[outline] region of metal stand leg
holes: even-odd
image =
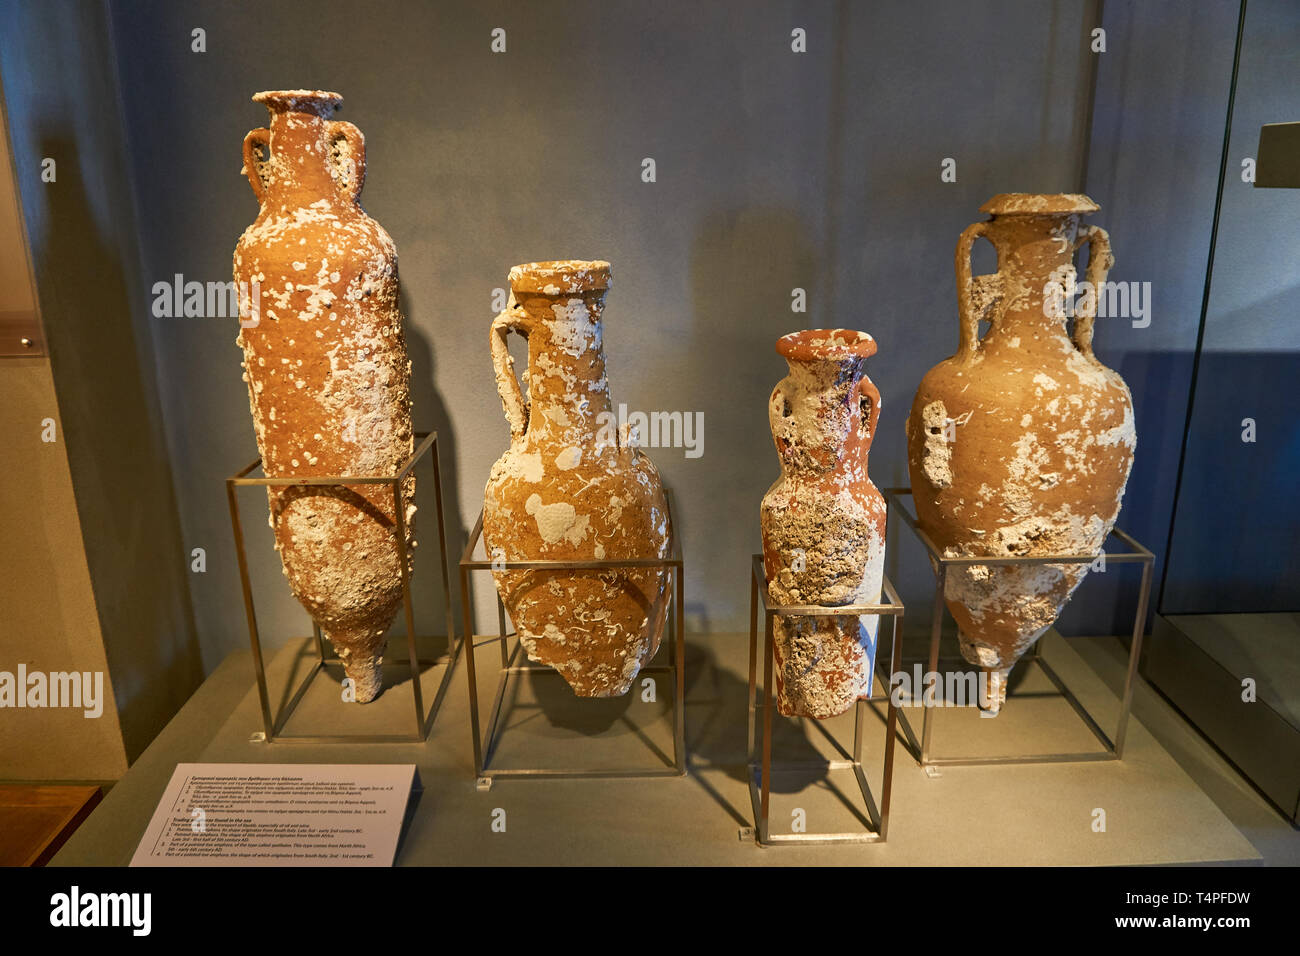
[[[760,807],[760,815],[758,823],[758,837],[760,844],[770,843],[770,793],[771,771],[772,705],[773,704],[772,669],[774,655],[773,638],[773,618],[769,615],[765,615],[764,650],[764,670],[763,691],[764,695]]]
[[[674,762],[679,776],[685,776],[687,772],[686,760],[685,725],[685,648],[683,567],[679,565],[672,569],[672,576],[675,587],[673,625],[673,651],[675,684],[674,693]]]
[[[464,620],[464,636],[465,660],[468,685],[471,733],[473,745],[474,768],[476,776],[481,775],[483,770],[483,755],[482,751],[478,691],[476,673],[474,634],[474,618],[469,591],[469,570],[462,564],[459,571],[460,579],[462,612]]]
[[[891,618],[891,675],[901,659],[901,620],[904,610],[891,581],[886,577],[882,585],[890,604],[824,608],[772,608],[766,604],[766,587],[760,555],[752,558],[747,711],[747,766],[756,841],[760,846],[799,844],[839,844],[883,842],[887,837],[897,725],[897,713],[888,679],[881,681],[887,700],[886,732],[880,805],[876,806],[862,763],[865,714],[868,701],[862,698],[854,704],[854,737],[849,760],[829,760],[816,764],[828,771],[852,769],[863,801],[870,829],[859,833],[798,833],[775,835],[770,834],[771,784],[774,772],[795,767],[774,764],[772,753],[774,698],[774,619],[781,614],[811,614],[858,617],[869,613]],[[757,732],[757,713],[760,692],[757,685],[758,619],[761,602],[764,621],[761,742]],[[873,683],[878,678],[873,669]]]
[[[1141,589],[1131,640],[1129,661],[1125,680],[1119,720],[1114,746],[1114,751],[1116,759],[1122,759],[1135,684],[1139,668],[1153,571],[1153,562],[1147,562],[1143,565]]]
[[[937,674],[945,603],[946,569],[940,567],[936,575],[936,585],[933,603],[930,646],[929,651],[927,675]],[[922,718],[921,761],[923,767],[929,763],[930,746],[932,730],[931,712],[933,708],[925,707]],[[918,688],[922,693],[925,688]]]
[[[483,519],[481,512],[460,560],[461,588],[465,622],[466,671],[469,684],[471,728],[475,770],[481,789],[488,789],[495,777],[560,777],[577,778],[680,776],[686,775],[685,708],[684,571],[679,546],[674,536],[672,556],[661,559],[578,561],[493,561],[473,557],[482,534]],[[640,670],[642,674],[673,673],[672,757],[662,756],[667,766],[648,768],[492,768],[492,758],[504,732],[505,697],[512,676],[524,674],[560,677],[552,667],[513,663],[523,649],[520,641],[510,648],[505,607],[497,595],[498,644],[500,664],[496,690],[484,733],[480,721],[476,667],[474,662],[473,613],[469,599],[469,576],[472,571],[550,570],[565,571],[598,569],[643,571],[647,569],[662,569],[669,575],[665,586],[673,607],[671,620],[664,620],[670,635],[660,650],[670,661],[664,665],[650,662]],[[671,499],[668,500],[669,522],[671,527]]]
[[[424,709],[414,622],[414,614],[411,597],[406,536],[405,503],[400,480],[393,485],[395,523],[394,530],[398,555],[399,570],[402,586],[404,615],[415,709],[415,733],[422,741],[424,737]]]
[[[248,478],[261,463],[260,458],[227,480],[227,496],[258,688],[264,730],[252,736],[257,742],[322,743],[364,743],[423,742],[448,688],[458,648],[451,610],[445,544],[445,529],[436,433],[418,433],[421,442],[394,477],[323,476],[307,478]],[[356,485],[389,485],[393,497],[395,546],[397,551],[416,726],[413,735],[374,734],[288,735],[281,733],[316,677],[328,668],[341,666],[337,658],[327,658],[322,632],[314,620],[312,624],[316,658],[308,672],[277,716],[271,708],[265,663],[255,611],[238,502],[237,488],[245,486],[274,487],[348,487]],[[431,448],[434,468],[434,485],[440,545],[440,579],[447,608],[448,652],[446,660],[422,660],[418,657],[406,531],[403,481]],[[436,666],[447,664],[433,705],[426,718],[420,672],[421,665]]]
[[[935,767],[1076,762],[1122,759],[1140,658],[1147,611],[1149,604],[1154,554],[1122,530],[1116,528],[1110,533],[1128,547],[1127,551],[1105,554],[1107,564],[1142,563],[1142,576],[1130,650],[1114,741],[1107,734],[1045,659],[1040,641],[1021,663],[1038,666],[1101,744],[1102,749],[1097,751],[980,757],[934,757],[931,746],[936,707],[924,708],[920,745],[913,752],[920,765],[933,775]],[[897,499],[911,493],[909,488],[885,489],[887,500],[896,508],[927,550],[936,578],[932,615],[928,675],[938,673],[940,641],[945,611],[945,584],[949,568],[974,564],[993,566],[1071,564],[1093,563],[1097,555],[1048,555],[1032,557],[996,558],[944,557],[920,528],[916,518]]]

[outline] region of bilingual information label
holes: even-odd
[[[136,866],[391,866],[415,775],[414,764],[306,765],[282,764],[209,764],[179,763],[130,864]]]

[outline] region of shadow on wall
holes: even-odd
[[[1098,357],[1123,377],[1133,393],[1137,438],[1136,455],[1116,525],[1155,553],[1147,627],[1156,612],[1172,510],[1179,453],[1186,414],[1187,384],[1193,364],[1191,352],[1125,352],[1114,358],[1101,348]],[[1111,564],[1105,572],[1091,571],[1061,612],[1055,627],[1066,636],[1131,634],[1140,593],[1140,564]],[[915,535],[891,511],[886,566],[909,610],[905,618],[905,643],[910,653],[925,645],[931,622],[934,579],[928,568],[926,555]],[[955,636],[955,625],[945,612],[944,635]],[[1212,524],[1213,534],[1223,534],[1221,523]],[[903,503],[914,514],[914,503],[904,496]],[[1204,571],[1211,574],[1217,572],[1201,558]],[[1119,542],[1112,540],[1110,550],[1123,549]],[[1220,476],[1212,480],[1221,485],[1225,479]]]
[[[759,549],[759,502],[781,471],[768,427],[767,408],[771,391],[787,370],[774,348],[778,337],[820,319],[818,312],[791,312],[792,288],[804,288],[809,304],[824,301],[814,241],[802,216],[794,210],[748,207],[714,211],[701,218],[691,252],[690,283],[692,314],[677,347],[664,353],[665,368],[653,370],[654,380],[676,383],[676,389],[659,391],[659,401],[703,415],[705,439],[701,456],[688,459],[681,448],[648,450],[668,485],[693,489],[691,496],[676,495],[674,518],[685,558],[687,633],[743,630],[748,619],[749,557]],[[678,362],[681,354],[709,356],[703,363]],[[693,510],[692,502],[709,502],[708,512]],[[762,449],[763,467],[754,467],[756,449]],[[704,608],[712,606],[719,620],[709,621]],[[709,601],[691,600],[698,594],[710,595]]]
[[[408,352],[412,364],[411,385],[413,425],[417,432],[436,431],[442,494],[445,529],[448,590],[456,629],[460,630],[462,620],[458,592],[457,564],[468,534],[461,517],[457,444],[445,402],[437,387],[436,364],[432,344],[413,319],[407,290],[403,285],[400,295]],[[440,573],[437,563],[438,532],[432,483],[433,467],[420,464],[417,473],[417,502],[420,509],[415,527],[418,546],[415,556],[416,572],[424,581],[412,576],[417,633],[445,635],[446,608],[441,599],[441,587],[435,575]],[[401,614],[389,634],[389,656],[400,653],[396,642],[401,641]]]
[[[69,173],[35,194],[47,204],[45,241],[32,252],[82,532],[128,760],[134,760],[201,683],[202,671],[188,588],[189,555],[182,542],[173,488],[173,477],[163,441],[152,368],[141,363],[148,350],[139,346],[120,248],[103,237],[100,221],[106,203],[90,204],[80,177]],[[61,169],[76,170],[79,141],[58,131],[45,130],[39,138],[41,155],[60,157]]]
[[[1294,383],[1300,359],[1296,352],[1202,352],[1186,458],[1176,514],[1161,613],[1300,612],[1300,507],[1296,505],[1297,472],[1300,468],[1300,424],[1295,415]],[[1210,321],[1232,326],[1232,316],[1220,316]]]

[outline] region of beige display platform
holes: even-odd
[[[230,655],[53,860],[55,865],[126,865],[177,762],[415,762],[423,785],[397,850],[398,865],[474,864],[727,865],[871,865],[1158,864],[1260,860],[1257,850],[1145,727],[1149,716],[1179,756],[1203,770],[1203,746],[1144,682],[1138,682],[1127,750],[1122,762],[945,768],[931,777],[899,747],[889,842],[865,846],[799,846],[762,850],[740,831],[751,824],[746,765],[747,641],[743,634],[690,638],[687,643],[689,776],[654,779],[500,780],[488,791],[477,790],[468,736],[465,681],[454,681],[426,742],[419,744],[268,745],[249,741],[262,724],[249,652]],[[647,743],[671,753],[671,732],[663,718],[673,687],[659,686],[653,704],[636,695],[575,706],[550,682],[528,677],[502,707],[514,756],[535,760],[569,758],[576,737],[592,761],[619,755],[643,756]],[[1115,707],[1124,676],[1122,644],[1114,638],[1065,640],[1051,631],[1047,650],[1059,672],[1091,705]],[[833,780],[774,779],[771,826],[791,825],[800,809],[809,830],[852,827],[855,802]],[[411,706],[397,667],[393,685],[372,705],[345,705],[331,695],[303,701],[304,717],[368,723]],[[1255,835],[1282,862],[1295,862],[1300,838],[1280,836],[1232,777],[1205,777],[1220,803],[1243,808]],[[1014,699],[997,721],[971,719],[1022,739],[991,742],[1039,747],[1034,734],[1057,735],[1075,719],[1066,701],[1057,720],[1050,699],[1028,698],[1036,719],[1001,722],[1020,706]],[[781,719],[773,730],[782,754],[830,753],[826,732],[845,740],[845,728]],[[281,649],[272,659],[269,680],[288,686],[310,655],[307,638]],[[879,747],[882,707],[866,715],[872,748]],[[495,660],[496,646],[477,647],[483,667]],[[1093,830],[1098,808],[1105,811],[1106,831]],[[430,695],[438,673],[425,671]]]

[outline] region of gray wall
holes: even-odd
[[[54,419],[56,437],[62,433],[50,361],[44,356],[0,358],[0,448],[4,448],[4,466],[0,471],[0,582],[0,668],[12,674],[21,663],[31,671],[100,673],[103,687],[102,714],[87,719],[84,708],[28,708],[5,711],[0,724],[0,779],[112,779],[121,775],[127,763],[86,556],[64,441],[44,442],[45,421]],[[0,129],[0,313],[32,313],[37,306],[6,134]]]
[[[1256,155],[1261,124],[1300,120],[1300,6],[1290,0],[1250,0],[1246,21],[1209,303],[1162,612],[1186,613],[1300,610],[1300,507],[1297,503],[1297,470],[1300,466],[1300,418],[1296,414],[1295,385],[1300,369],[1300,325],[1297,321],[1297,296],[1300,292],[1300,190],[1256,188],[1242,179],[1241,160]],[[1242,442],[1242,421],[1255,419],[1256,442]]]
[[[145,322],[129,153],[124,135],[107,10],[101,3],[57,1],[0,3],[0,83],[6,103],[17,186],[21,196],[62,430],[91,580],[127,757],[138,755],[203,678],[198,645],[188,603],[186,556],[182,549],[170,454],[164,437],[151,330]],[[27,491],[27,509],[5,513],[5,521],[34,521],[47,494],[52,507],[59,507],[57,483],[37,482]],[[41,160],[49,156],[57,161],[57,181],[41,182]],[[22,536],[6,534],[3,548],[18,548]],[[6,406],[2,415],[25,415],[29,408]],[[7,619],[0,628],[24,627],[24,619]],[[41,610],[54,617],[62,610],[57,602]],[[7,447],[4,454],[23,455],[23,449]],[[36,590],[27,596],[35,602],[46,592]]]
[[[688,460],[679,448],[650,451],[674,494],[687,562],[688,627],[709,633],[743,630],[747,616],[747,556],[758,546],[757,502],[778,471],[766,424],[766,395],[785,370],[772,342],[792,328],[837,325],[868,329],[881,343],[870,369],[885,401],[871,472],[879,485],[906,484],[904,418],[918,379],[957,344],[952,247],[983,201],[999,191],[1076,191],[1083,174],[1120,260],[1112,278],[1153,282],[1158,309],[1148,330],[1113,321],[1098,328],[1097,352],[1134,387],[1140,448],[1121,523],[1159,551],[1168,526],[1205,259],[1236,4],[1107,3],[1092,128],[1086,121],[1094,55],[1087,50],[1092,3],[967,3],[341,3],[264,3],[109,2],[135,206],[139,257],[124,274],[155,377],[181,530],[178,568],[191,547],[207,548],[208,572],[186,580],[205,670],[247,642],[221,479],[256,456],[232,319],[153,319],[147,290],[177,273],[202,281],[228,278],[232,246],[257,209],[239,169],[241,137],[267,118],[248,98],[259,89],[318,86],[345,94],[344,117],[366,132],[370,172],[363,203],[397,241],[415,370],[416,426],[440,430],[454,551],[477,512],[487,471],[508,442],[485,348],[491,297],[512,264],[539,258],[604,257],[615,265],[605,334],[614,399],[635,408],[704,412],[705,455]],[[246,521],[266,634],[302,633],[305,617],[284,588],[258,496],[245,497]],[[1117,575],[1090,583],[1062,620],[1068,632],[1123,630]],[[907,536],[899,536],[891,562],[907,601],[924,607],[930,575]],[[790,290],[808,289],[809,313],[790,313]],[[807,29],[809,53],[790,53],[791,28]],[[508,53],[490,53],[491,28],[508,30]],[[640,182],[641,158],[656,158],[658,183]],[[958,160],[957,183],[939,181],[944,157]],[[207,53],[189,51],[194,28],[206,30]],[[436,608],[424,605],[423,622],[436,628]],[[434,541],[426,507],[422,538]]]
[[[1151,325],[1138,329],[1126,320],[1098,320],[1096,354],[1122,374],[1133,392],[1139,444],[1119,523],[1157,554],[1154,588],[1159,588],[1172,512],[1207,261],[1239,5],[1231,0],[1193,3],[1163,1],[1104,4],[1108,49],[1100,61],[1086,191],[1104,206],[1095,218],[1109,230],[1117,261],[1112,279],[1152,283]],[[1066,633],[1127,633],[1132,629],[1138,569],[1112,566],[1106,575],[1092,575],[1061,619]]]
[[[913,4],[372,4],[321,3],[304,19],[299,4],[267,3],[248,8],[176,2],[113,4],[114,30],[137,180],[144,287],[178,272],[206,281],[228,274],[232,245],[257,208],[238,170],[240,138],[266,118],[247,98],[262,88],[321,87],[344,93],[346,117],[367,133],[370,171],[363,202],[397,241],[415,364],[417,425],[440,429],[458,541],[478,510],[487,471],[508,442],[485,348],[491,292],[518,261],[573,256],[609,258],[616,276],[607,311],[606,342],[614,397],[633,408],[703,411],[706,454],[694,460],[671,448],[651,452],[674,493],[687,563],[688,626],[707,631],[739,631],[747,618],[747,556],[757,547],[757,502],[778,471],[766,424],[765,398],[784,370],[772,342],[789,329],[830,324],[865,328],[882,344],[870,371],[883,392],[886,418],[871,468],[879,484],[906,483],[903,421],[915,382],[956,344],[951,248],[984,199],[1001,190],[1051,191],[1076,189],[1085,135],[1088,5],[1075,3]],[[158,320],[152,326],[186,545],[208,547],[210,572],[190,581],[206,666],[245,642],[220,479],[256,454],[232,326],[219,320]],[[263,531],[254,548],[268,633],[301,630],[302,614],[285,592]],[[911,559],[904,592],[919,600],[929,572]],[[508,53],[491,54],[488,33],[498,25],[508,30]],[[796,285],[809,291],[808,314],[791,314],[790,292]],[[807,29],[809,53],[790,53],[790,30]],[[207,29],[207,53],[188,51],[193,27]],[[958,159],[958,183],[940,182],[940,162]],[[640,160],[656,158],[658,182],[640,182]]]

